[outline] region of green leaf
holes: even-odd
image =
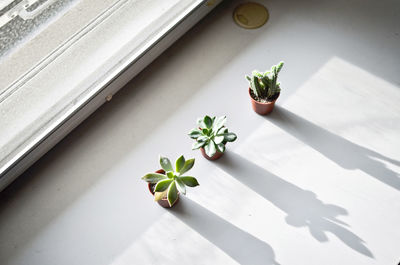
[[[212,118],[207,115],[206,115],[203,120],[204,123],[209,130],[212,126],[212,122],[213,124]]]
[[[205,149],[206,154],[210,157],[214,156],[215,152],[216,154],[216,149],[215,145],[213,141],[211,141],[205,146],[204,150]]]
[[[201,136],[196,139],[198,143],[199,142],[207,142],[209,138],[206,136]]]
[[[166,179],[167,179],[167,176],[163,174],[155,173],[151,173],[147,174],[143,177],[141,178],[147,182],[152,183],[156,183],[161,180]]]
[[[206,128],[202,129],[202,132],[203,136],[208,136],[210,134],[210,130]]]
[[[178,177],[175,181],[176,181],[176,185],[178,189],[179,192],[185,195],[186,193],[186,187],[182,180],[181,181]]]
[[[245,75],[245,78],[249,81],[251,81],[251,77],[247,75]]]
[[[223,153],[224,151],[225,153],[225,144],[221,143],[217,145],[217,149],[218,151]]]
[[[237,135],[236,134],[231,132],[229,132],[225,133],[217,134],[217,136],[224,136],[224,140],[230,142],[232,142],[236,140],[237,139]]]
[[[193,159],[188,159],[190,160],[185,161],[185,163],[183,167],[179,172],[181,174],[183,174],[188,171],[192,168],[195,162],[195,161],[194,157]]]
[[[174,205],[178,198],[178,191],[176,186],[176,182],[174,180],[170,186],[169,186],[167,198],[170,206]]]
[[[228,128],[224,127],[223,127],[219,129],[216,135],[223,134],[223,133],[227,133],[228,132]]]
[[[176,161],[176,171],[179,172],[180,172],[183,167],[185,163],[185,159],[183,155],[179,157]]]
[[[219,129],[225,125],[226,120],[226,116],[223,116],[219,117],[215,120],[213,128],[214,131],[218,131]]]
[[[214,140],[215,144],[217,145],[223,142],[224,140],[224,136],[215,136],[213,140]]]
[[[192,146],[192,150],[194,150],[198,149],[202,147],[207,143],[205,142],[194,142]]]
[[[223,134],[224,136],[224,140],[230,142],[232,142],[236,140],[237,139],[237,135],[234,133],[231,132]]]
[[[172,179],[166,179],[159,181],[156,185],[154,189],[155,192],[162,192],[166,190],[170,185],[173,181]]]
[[[206,128],[206,126],[203,121],[203,118],[199,118],[198,117],[197,122],[198,127],[202,128]]]
[[[174,175],[174,172],[172,171],[168,171],[166,174],[169,179],[173,179]]]
[[[182,177],[178,177],[186,186],[193,187],[198,186],[199,184],[196,178],[195,178],[191,176],[180,176]]]
[[[160,164],[162,168],[166,171],[173,171],[173,169],[172,165],[170,161],[167,157],[164,157],[160,155]]]
[[[188,135],[193,139],[197,139],[198,137],[202,135],[202,133],[199,129],[195,128],[196,129],[192,129],[189,133]]]

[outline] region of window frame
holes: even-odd
[[[223,0],[207,1],[196,1],[193,5],[192,5],[140,48],[139,52],[135,53],[129,58],[115,67],[114,70],[97,82],[91,93],[82,98],[66,111],[62,116],[55,120],[41,133],[33,139],[20,151],[10,159],[0,169],[0,191],[11,183],[22,173],[63,138],[105,102],[111,99],[112,95],[114,94],[149,64],[180,37]],[[32,72],[28,72],[25,78],[29,77]]]

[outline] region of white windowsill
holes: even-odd
[[[400,103],[399,3],[395,1],[313,1],[259,1],[268,7],[271,17],[265,26],[256,30],[243,30],[232,21],[232,11],[241,0],[224,2],[119,91],[110,102],[105,104],[0,194],[0,265],[107,265],[188,264],[193,265],[216,264],[231,265],[246,264],[319,265],[323,264],[364,265],[397,264],[399,260],[400,224]],[[189,189],[174,209],[164,209],[154,202],[142,177],[145,173],[159,169],[158,154],[174,159],[183,154],[188,158],[196,158],[195,166],[189,173],[198,179],[201,186]],[[195,126],[197,118],[206,115],[227,115],[227,127],[238,135],[237,141],[228,144],[224,156],[213,162],[204,159],[199,152],[191,150],[192,140],[186,134]],[[251,108],[245,75],[254,69],[265,70],[280,60],[286,61],[280,76],[283,91],[271,115],[264,117],[255,114]]]

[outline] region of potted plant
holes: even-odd
[[[194,166],[195,158],[186,160],[182,154],[176,161],[174,170],[169,158],[160,156],[160,164],[162,169],[158,170],[154,173],[149,173],[141,178],[147,182],[150,193],[154,195],[155,200],[162,206],[166,208],[170,208],[176,203],[178,202],[180,193],[186,195],[186,186],[193,187],[200,185],[199,184],[195,177],[189,176],[184,176],[183,174],[190,170]]]
[[[211,117],[206,115],[204,118],[199,118],[197,121],[197,128],[192,129],[189,133],[190,138],[197,140],[193,143],[192,150],[200,149],[203,156],[210,160],[215,160],[221,157],[225,151],[225,146],[227,142],[234,142],[237,138],[236,134],[228,131],[228,128],[225,127],[226,120],[226,116],[216,117],[211,118]]]
[[[278,74],[281,70],[284,64],[282,61],[277,65],[272,66],[271,70],[263,73],[257,71],[253,71],[251,77],[246,74],[246,79],[250,82],[249,93],[252,104],[253,110],[257,113],[261,115],[265,115],[269,113],[273,110],[275,102],[280,94],[280,84],[281,83],[277,82]]]

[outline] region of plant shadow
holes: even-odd
[[[287,224],[296,227],[306,227],[314,238],[321,242],[328,241],[327,232],[330,232],[348,246],[358,252],[369,257],[373,258],[373,254],[365,245],[362,239],[348,229],[348,225],[337,218],[342,215],[347,215],[347,211],[343,208],[339,206],[331,204],[327,204],[318,199],[314,193],[310,191],[302,189],[271,173],[235,153],[227,152],[217,163],[219,167],[233,177],[253,190],[287,214],[286,219]]]
[[[380,181],[400,191],[400,175],[388,168],[381,162],[375,159],[383,160],[395,165],[400,166],[400,161],[387,157],[374,151],[351,142],[318,126],[286,109],[276,106],[274,112],[265,118],[272,123],[311,147],[329,159],[343,168],[351,170],[355,169],[359,169]]]
[[[246,232],[208,210],[192,200],[186,198],[182,198],[179,203],[169,210],[173,215],[203,236],[205,238],[223,251],[240,264],[263,265],[276,265],[280,264],[275,260],[275,255],[271,246],[263,241]]]

